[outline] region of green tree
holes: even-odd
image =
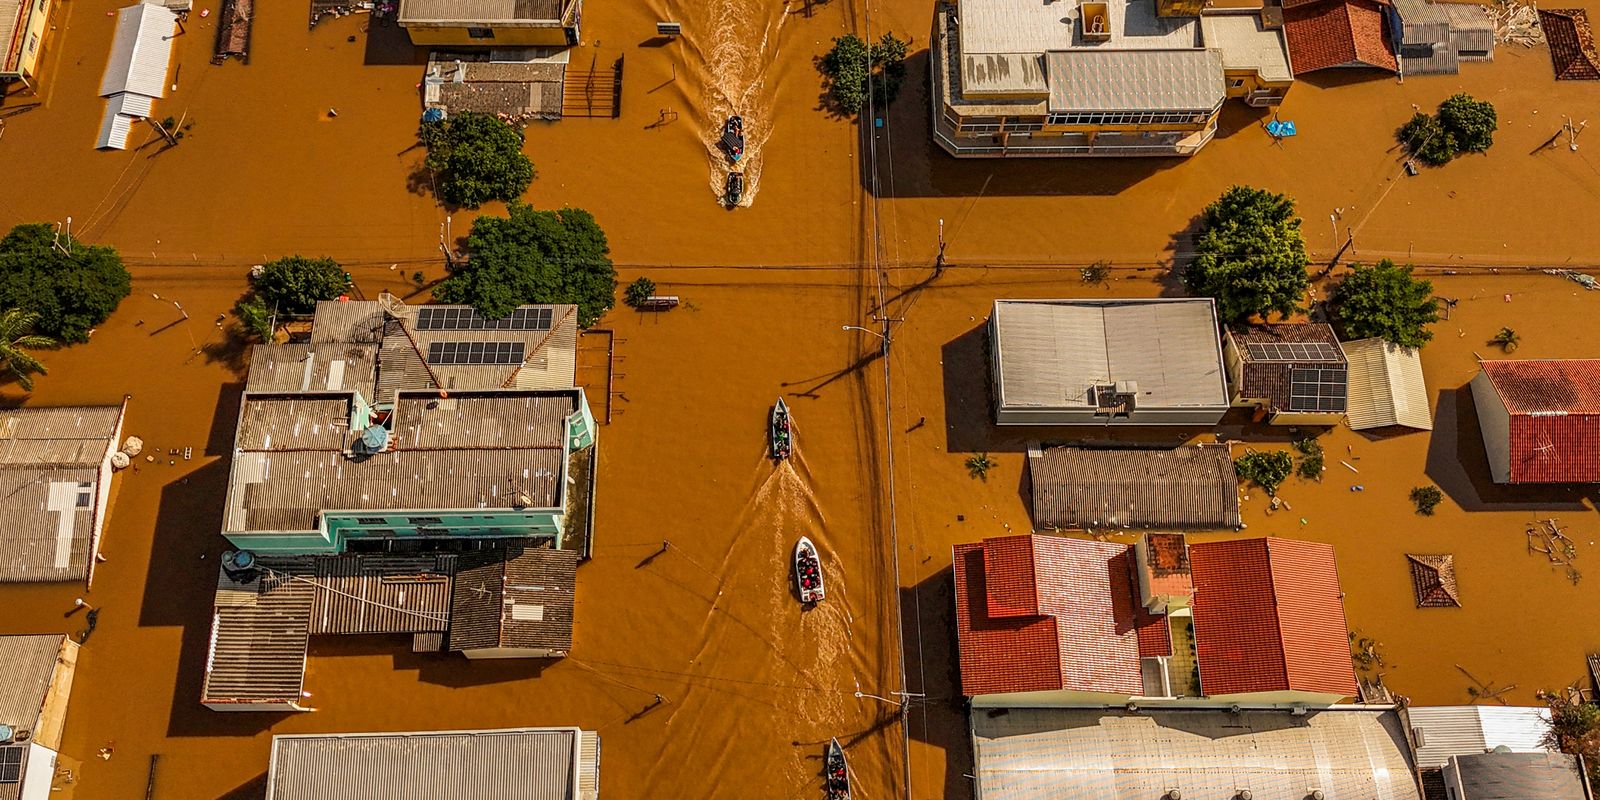
[[[1284,195],[1244,186],[1233,186],[1204,210],[1195,256],[1183,276],[1191,294],[1216,298],[1220,320],[1225,324],[1275,312],[1285,317],[1297,311],[1308,287],[1307,260],[1300,220],[1295,214],[1293,201]]]
[[[492,115],[474,112],[462,112],[439,121],[422,123],[421,137],[428,150],[426,166],[440,175],[439,194],[448,203],[474,209],[491,200],[511,202],[521,197],[535,176],[533,163],[522,151],[524,136],[518,129]]]
[[[522,304],[571,303],[579,306],[579,323],[587,328],[614,304],[616,278],[605,234],[589,212],[568,207],[557,211],[538,211],[523,203],[511,203],[508,218],[481,216],[474,221],[467,243],[471,258],[435,287],[434,298],[444,303],[468,303],[486,317],[500,319]]]
[[[351,276],[336,262],[329,258],[310,258],[294,255],[270,262],[251,274],[251,287],[265,308],[285,314],[308,314],[314,312],[318,301],[334,299],[349,290],[352,284]]]
[[[90,330],[105,320],[131,291],[131,279],[117,252],[109,247],[84,245],[63,235],[58,238],[49,224],[24,224],[13,228],[0,243],[0,308],[18,308],[37,314],[33,329],[39,334],[61,342],[82,342],[87,340]],[[55,246],[58,241],[65,252]]]
[[[30,392],[34,389],[33,374],[48,374],[45,365],[26,350],[54,347],[56,343],[49,337],[33,333],[34,326],[40,317],[37,313],[21,309],[11,309],[0,314],[0,369],[14,376],[21,388]]]
[[[1434,116],[1417,112],[1397,133],[1397,137],[1408,152],[1430,165],[1437,166],[1447,163],[1456,156],[1457,146],[1453,137]]]
[[[1551,713],[1550,725],[1541,741],[1541,745],[1564,753],[1582,756],[1591,781],[1600,780],[1600,708],[1592,703],[1570,701],[1559,692],[1540,692],[1537,696],[1549,706]]]
[[[234,309],[241,326],[247,331],[263,341],[271,342],[274,332],[272,313],[260,297],[254,294],[248,294],[239,300]]]
[[[1484,152],[1493,144],[1493,135],[1497,128],[1497,117],[1495,108],[1490,102],[1478,100],[1465,93],[1459,93],[1441,102],[1438,111],[1438,122],[1453,140],[1457,152]]]
[[[1436,507],[1443,501],[1443,493],[1437,486],[1431,486],[1413,487],[1408,496],[1415,505],[1417,514],[1432,516]]]
[[[1347,338],[1378,337],[1392,343],[1408,347],[1421,347],[1433,337],[1427,327],[1439,319],[1438,304],[1430,281],[1412,277],[1412,266],[1398,266],[1387,258],[1372,266],[1356,265],[1353,272],[1344,278],[1335,291],[1334,300],[1339,321]]]
[[[1270,495],[1275,495],[1276,489],[1290,475],[1294,468],[1293,458],[1285,451],[1252,451],[1235,460],[1236,475],[1259,485]]]
[[[870,79],[872,96],[886,105],[897,98],[906,73],[904,62],[909,42],[887,33],[871,46],[852,33],[834,39],[833,47],[820,60],[818,65],[826,80],[829,99],[844,113],[856,114],[868,101]]]
[[[655,294],[657,287],[653,281],[645,277],[641,277],[629,284],[624,293],[624,300],[627,305],[634,308],[640,307],[647,299]]]

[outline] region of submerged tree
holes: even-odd
[[[1443,165],[1453,159],[1456,153],[1456,144],[1452,136],[1444,128],[1434,116],[1418,112],[1397,132],[1397,137],[1407,151],[1427,164],[1435,166]]]
[[[1398,266],[1387,258],[1371,266],[1356,265],[1353,272],[1337,286],[1334,296],[1338,319],[1347,338],[1377,337],[1404,347],[1420,347],[1433,338],[1427,326],[1439,320],[1438,304],[1430,281],[1412,278],[1412,266]]]
[[[1593,703],[1575,702],[1557,692],[1539,692],[1539,698],[1547,704],[1551,713],[1550,724],[1543,737],[1541,745],[1564,753],[1581,756],[1586,767],[1591,781],[1600,780],[1600,708]]]
[[[871,46],[852,33],[834,39],[833,47],[818,62],[819,68],[827,80],[828,96],[842,112],[855,114],[867,103],[871,80],[871,96],[886,105],[897,97],[906,72],[904,63],[909,42],[887,33]]]
[[[615,303],[616,277],[605,234],[589,212],[573,208],[542,212],[522,203],[511,203],[508,217],[478,216],[466,243],[472,256],[437,286],[433,297],[441,302],[469,304],[486,317],[500,319],[520,305],[536,303],[573,303],[579,307],[579,324],[588,327]]]
[[[448,203],[474,209],[491,200],[510,202],[521,197],[535,176],[533,163],[522,151],[524,136],[518,129],[492,115],[475,112],[462,112],[441,120],[422,123],[421,137],[428,150],[426,166],[440,175],[439,195]]]
[[[1235,467],[1237,475],[1259,485],[1271,495],[1275,495],[1276,490],[1294,469],[1293,459],[1288,452],[1280,451],[1252,451],[1235,460]]]
[[[1226,324],[1240,321],[1256,314],[1267,315],[1274,312],[1285,317],[1299,310],[1309,284],[1305,246],[1291,198],[1252,187],[1234,186],[1204,210],[1194,258],[1184,273],[1184,280],[1191,294],[1216,298],[1220,321]]]
[[[36,374],[47,374],[47,370],[40,360],[27,351],[31,349],[40,349],[54,347],[56,342],[50,338],[32,332],[39,317],[37,313],[19,309],[11,309],[0,314],[0,369],[12,375],[23,390],[31,392],[34,387],[32,376]]]
[[[656,292],[657,288],[655,283],[647,277],[641,277],[629,284],[624,293],[624,300],[627,305],[634,308],[639,308]]]
[[[14,228],[0,242],[0,308],[21,309],[38,315],[32,327],[39,334],[63,342],[85,342],[91,330],[105,320],[131,291],[131,278],[117,252],[109,247],[84,245],[44,224],[24,224]]]
[[[1496,109],[1487,101],[1478,100],[1465,93],[1458,93],[1443,101],[1438,108],[1438,121],[1453,140],[1458,152],[1484,152],[1492,145],[1494,133],[1498,127]]]
[[[308,314],[314,312],[318,302],[335,299],[349,290],[353,282],[351,276],[336,262],[329,258],[311,258],[295,255],[269,262],[251,274],[252,289],[265,307],[286,314]]]

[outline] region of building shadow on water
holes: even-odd
[[[1591,506],[1583,501],[1594,492],[1592,487],[1556,485],[1502,485],[1493,482],[1470,384],[1440,391],[1426,458],[1425,475],[1465,511],[1587,511]]]
[[[967,800],[974,796],[974,788],[968,776],[974,769],[968,725],[968,709],[959,684],[959,651],[957,642],[952,569],[945,567],[912,587],[901,587],[901,631],[907,656],[907,684],[909,693],[924,695],[911,706],[909,732],[913,739],[942,751],[945,767],[941,792],[914,782],[913,788],[918,797],[942,797],[954,800]],[[925,774],[913,768],[913,775]]]
[[[878,172],[874,183],[870,158],[861,158],[860,179],[866,191],[884,197],[1041,196],[1114,196],[1158,173],[1182,164],[1185,158],[1145,157],[1121,158],[1077,157],[1031,158],[955,158],[933,141],[929,78],[929,49],[909,54],[906,60],[907,77],[879,129],[871,117],[861,117],[859,135],[876,137],[876,141],[862,141],[863,153],[875,147]]]
[[[391,19],[375,22],[369,18],[361,24],[364,47],[363,63],[368,66],[426,65],[428,56],[428,48],[413,45],[406,31]]]
[[[266,797],[268,774],[264,772],[232,790],[220,795],[218,800],[262,800]]]

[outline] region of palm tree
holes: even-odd
[[[0,370],[8,371],[15,376],[19,385],[26,391],[31,392],[34,387],[32,374],[47,374],[47,370],[41,362],[25,350],[54,347],[57,343],[49,337],[32,333],[33,328],[39,317],[37,313],[20,309],[11,309],[0,314]]]
[[[1515,350],[1520,342],[1520,336],[1512,329],[1508,327],[1503,327],[1491,340],[1491,344],[1495,344],[1501,346],[1504,352],[1509,353]]]

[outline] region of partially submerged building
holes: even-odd
[[[379,800],[425,796],[431,800],[480,800],[485,797],[524,800],[598,800],[600,745],[598,733],[574,727],[551,727],[390,733],[274,735],[267,779],[266,800],[319,800],[330,797]]]
[[[1287,323],[1252,327],[1224,332],[1224,349],[1233,406],[1256,409],[1257,418],[1271,425],[1336,425],[1344,418],[1347,402],[1348,363],[1331,326],[1321,323]]]
[[[0,4],[0,46],[5,49],[0,51],[0,83],[18,80],[30,89],[37,73],[43,43],[50,28],[49,19],[54,9],[53,0],[11,0]]]
[[[576,306],[523,306],[503,319],[487,319],[465,306],[409,307],[388,296],[373,302],[331,301],[319,304],[308,343],[256,347],[241,404],[222,532],[237,549],[227,553],[219,579],[202,702],[216,710],[305,710],[303,681],[308,638],[320,634],[411,634],[416,652],[457,651],[472,657],[562,657],[570,650],[576,564],[590,546],[596,426],[583,391],[575,386]]]
[[[1436,772],[1447,766],[1452,757],[1479,754],[1496,750],[1515,753],[1548,753],[1543,741],[1550,728],[1551,713],[1548,707],[1470,705],[1466,706],[1412,706],[1407,709],[1407,718],[1415,748],[1415,762],[1427,781],[1430,770]]]
[[[1440,2],[1433,0],[1394,0],[1394,9],[1401,23],[1400,42],[1398,53],[1402,71],[1405,75],[1438,74],[1457,74],[1461,62],[1488,62],[1493,60],[1495,32],[1485,6],[1474,3]]]
[[[1276,18],[1259,1],[1213,7],[1191,0],[1072,0],[1058,4],[1019,0],[960,0],[937,5],[930,50],[934,139],[956,157],[1055,156],[1185,156],[1196,152],[1216,134],[1218,112],[1228,96],[1263,106],[1280,102],[1292,81],[1289,52]]]
[[[1453,800],[1592,800],[1594,794],[1581,756],[1553,752],[1519,753],[1494,751],[1470,755],[1453,756],[1443,771],[1447,797]]]
[[[26,407],[0,411],[0,496],[4,496],[6,512],[0,516],[0,582],[90,582],[106,525],[113,466],[126,406],[122,405],[82,407]]]
[[[1340,343],[1348,366],[1346,421],[1351,429],[1360,431],[1397,427],[1431,431],[1433,425],[1419,349],[1399,346],[1376,337]]]
[[[399,0],[397,20],[417,46],[525,47],[544,46],[570,47],[579,44],[583,0]]]
[[[1370,68],[1394,73],[1400,70],[1395,44],[1400,34],[1393,30],[1392,7],[1387,0],[1282,0],[1283,26],[1295,76],[1332,68]]]
[[[1237,475],[1228,446],[1210,445],[1167,449],[1109,449],[1066,447],[1030,449],[1028,455],[1034,525],[1038,529],[1131,529],[1202,530],[1236,529],[1241,526]]]
[[[97,149],[126,149],[132,126],[151,117],[155,100],[164,97],[167,90],[167,77],[177,25],[177,14],[162,5],[142,2],[118,10],[112,47],[99,91],[106,103],[96,144]]]
[[[60,747],[79,649],[78,643],[63,635],[0,635],[0,797],[9,800],[42,800],[51,796],[55,790]]]
[[[1271,538],[1188,544],[1181,534],[1146,534],[1136,545],[1039,535],[1006,536],[955,546],[954,577],[961,688],[974,708],[1145,706],[1240,707],[1289,709],[1324,708],[1357,695],[1358,687],[1349,655],[1349,639],[1333,549],[1326,544]]]
[[[1503,484],[1547,483],[1600,483],[1600,359],[1502,360],[1480,362],[1481,371],[1470,383],[1493,482]]]
[[[1215,425],[1227,411],[1229,403],[1216,322],[1215,303],[1211,298],[1177,299],[1057,300],[996,300],[988,325],[997,425]]]

